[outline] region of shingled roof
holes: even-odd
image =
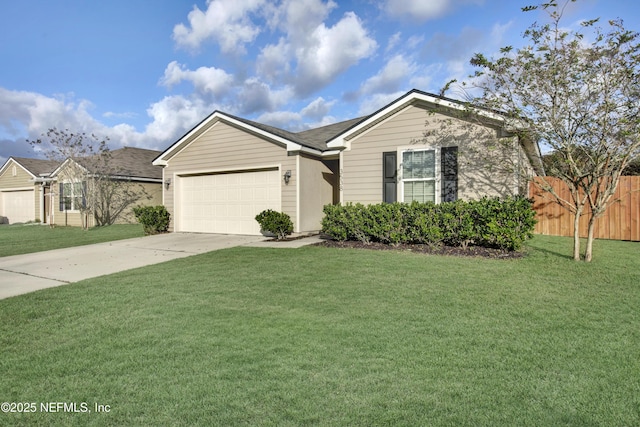
[[[362,117],[348,120],[328,125],[299,132],[292,132],[272,126],[224,113],[220,112],[223,114],[248,125],[277,136],[281,137],[298,144],[321,151],[326,151],[328,148],[325,143],[367,117]]]
[[[153,159],[159,155],[159,151],[130,147],[125,147],[120,149],[109,151],[110,157],[108,160],[108,174],[114,177],[121,178],[130,178],[156,180],[162,180],[162,168],[152,164]],[[60,170],[64,169],[64,165],[69,161],[73,161],[83,167],[91,173],[97,173],[98,165],[92,161],[92,157],[81,157],[73,159],[69,158],[62,163],[58,167],[53,173],[54,177]]]
[[[120,175],[135,178],[141,178],[162,179],[162,167],[154,166],[151,162],[162,152],[158,151],[131,147],[126,147],[111,151],[111,166],[118,170]]]
[[[33,175],[37,177],[40,176],[44,176],[48,175],[54,171],[58,167],[60,163],[56,161],[50,160],[39,159],[18,157],[12,157],[11,158]]]
[[[305,141],[304,145],[319,149],[323,151],[327,150],[327,142],[356,124],[368,117],[367,116],[336,123],[329,125],[300,132],[296,134],[301,140]]]

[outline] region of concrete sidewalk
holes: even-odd
[[[237,246],[288,248],[297,248],[321,241],[318,235],[285,242],[275,242],[263,236],[177,233],[168,233],[157,235],[116,241],[0,258],[0,299],[75,282],[86,279],[159,263],[189,256]]]

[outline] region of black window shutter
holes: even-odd
[[[65,184],[61,183],[59,185],[59,211],[65,211],[64,194],[64,185]]]
[[[397,189],[396,181],[397,169],[397,152],[383,152],[383,201],[386,203],[392,203],[397,201],[396,189]]]
[[[85,181],[83,182],[82,183],[82,208],[85,209],[86,209],[87,204],[86,203],[87,185],[87,182]]]
[[[458,147],[442,147],[441,152],[441,202],[451,202],[458,199]]]

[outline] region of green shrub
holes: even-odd
[[[408,205],[405,203],[404,216],[406,231],[405,235],[408,242],[433,246],[438,246],[442,244],[444,240],[444,236],[439,219],[440,206],[433,203],[420,203],[415,201]]]
[[[256,221],[260,224],[261,230],[274,234],[278,240],[284,239],[285,237],[293,232],[293,224],[288,214],[269,209],[261,212],[255,217]]]
[[[164,206],[142,206],[134,207],[133,210],[135,216],[138,222],[142,224],[146,235],[152,235],[166,232],[168,229],[170,221],[170,215]]]
[[[350,204],[343,205],[324,205],[324,211],[325,215],[322,221],[322,228],[323,232],[329,235],[334,239],[340,241],[344,241],[348,240],[355,241],[359,241],[367,244],[371,242],[372,236],[371,228],[372,220],[366,207],[360,203],[354,204]]]
[[[394,245],[404,243],[458,246],[465,248],[470,245],[477,245],[515,251],[521,247],[523,242],[531,237],[535,221],[535,213],[532,209],[530,200],[520,197],[511,197],[506,199],[486,198],[476,201],[458,201],[439,204],[414,202],[410,204],[400,203],[365,205],[360,204],[334,205],[324,205],[324,217],[322,221],[322,231],[338,241],[353,240],[366,243],[377,242]]]
[[[532,237],[535,224],[535,212],[531,207],[531,201],[521,197],[513,197],[501,200],[493,198],[484,198],[473,203],[478,244],[483,246],[514,250],[520,249],[524,241]]]
[[[442,233],[443,242],[447,245],[452,246],[460,246],[464,248],[471,244],[475,243],[477,239],[475,225],[474,217],[472,216],[473,202],[468,202],[461,200],[439,204],[439,222]]]

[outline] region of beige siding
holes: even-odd
[[[264,140],[223,122],[218,122],[168,161],[168,165],[164,168],[164,179],[171,179],[172,183],[169,188],[164,190],[164,205],[172,216],[171,231],[174,226],[173,218],[175,213],[175,184],[177,176],[196,173],[209,173],[213,172],[267,168],[277,166],[282,174],[288,169],[293,173],[288,185],[281,181],[282,197],[282,211],[290,215],[296,231],[300,231],[296,211],[296,190],[298,175],[296,168],[296,157],[287,155],[286,148]]]
[[[133,207],[138,206],[155,206],[162,205],[162,185],[159,183],[143,183],[133,182],[132,184],[136,186],[136,188],[142,188],[141,195],[140,199],[130,207],[126,209],[125,213],[117,220],[117,224],[128,224],[137,222],[133,213]]]
[[[337,166],[336,161],[322,161],[304,156],[300,156],[299,162],[300,166],[300,231],[317,231],[321,229],[321,222],[323,215],[323,205],[334,203],[334,189],[337,184]]]
[[[424,139],[424,133],[428,125],[430,129],[439,129],[445,116],[429,115],[425,109],[415,106],[410,106],[350,141],[350,149],[342,153],[342,176],[343,202],[359,202],[367,204],[380,203],[382,199],[382,152],[396,151],[400,148],[418,149],[427,147],[458,146],[459,160],[459,199],[476,199],[484,196],[504,196],[516,193],[518,189],[518,177],[515,169],[522,157],[516,146],[516,138],[497,140],[497,133],[494,129],[453,119],[453,125],[447,125],[446,131],[437,132],[435,136]],[[401,156],[399,151],[398,158],[400,163]]]

